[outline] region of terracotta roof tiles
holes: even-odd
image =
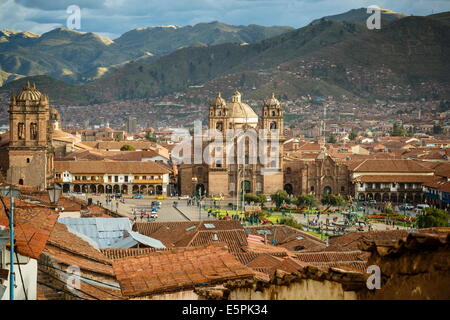
[[[254,274],[250,269],[244,266],[226,250],[226,248],[220,245],[210,245],[205,247],[195,248],[187,248],[183,250],[169,250],[162,252],[149,253],[149,255],[124,258],[114,261],[113,266],[117,278],[120,283],[123,295],[131,297],[144,296],[152,295],[157,293],[190,288],[196,286],[221,282],[233,279],[251,278]]]

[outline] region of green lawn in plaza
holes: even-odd
[[[242,212],[242,211],[237,210],[217,209],[211,209],[211,212],[216,214],[217,217],[221,217],[237,215],[241,218],[245,218],[246,216]],[[273,223],[273,224],[277,224],[280,219],[281,221],[282,215],[281,215],[265,212],[265,213],[262,217],[262,218],[267,220]],[[208,210],[207,208],[206,211]]]

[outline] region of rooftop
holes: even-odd
[[[149,253],[145,255],[128,257],[114,261],[113,264],[114,271],[121,286],[122,294],[129,297],[146,296],[173,291],[186,290],[198,286],[204,286],[236,279],[252,278],[254,274],[251,269],[244,266],[221,245],[210,245],[198,248],[188,248]]]

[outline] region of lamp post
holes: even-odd
[[[56,183],[52,183],[54,184],[52,185],[47,188],[47,190],[49,197],[50,202],[53,207],[57,208],[58,203],[62,192],[62,189],[60,185]]]
[[[12,188],[12,186],[8,186],[0,188],[0,192],[2,196],[10,196],[9,224],[10,230],[10,271],[9,276],[10,294],[10,300],[14,300],[15,277],[14,266],[15,245],[14,226],[14,198],[18,198],[20,194],[19,190]]]

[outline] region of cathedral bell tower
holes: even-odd
[[[208,129],[216,129],[219,131],[224,133],[227,128],[228,130],[228,118],[229,118],[227,105],[225,100],[221,96],[220,92],[218,92],[215,99],[211,102],[209,110],[209,122]]]
[[[284,115],[284,111],[282,108],[280,102],[276,98],[273,93],[271,97],[263,103],[262,121],[262,128],[264,129],[277,130],[280,137],[283,135],[284,125],[284,121],[283,119]]]
[[[23,185],[37,187],[41,189],[46,188],[52,179],[53,165],[53,155],[51,151],[51,135],[52,129],[50,121],[49,97],[36,89],[35,84],[31,85],[28,81],[26,85],[18,95],[12,95],[9,108],[10,138],[8,149],[8,159],[7,182],[16,185]]]

